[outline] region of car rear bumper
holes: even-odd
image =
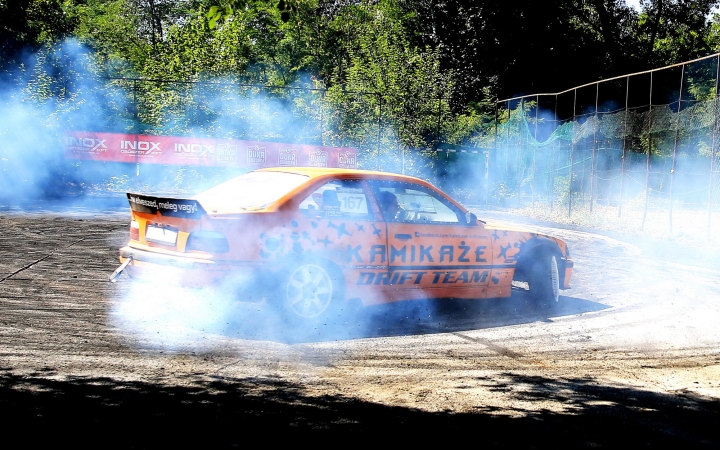
[[[216,286],[237,280],[235,284],[239,284],[246,280],[252,280],[258,278],[259,273],[263,273],[270,269],[267,263],[261,262],[225,260],[215,260],[196,258],[189,256],[178,256],[151,252],[126,246],[119,250],[119,259],[122,264],[128,259],[132,259],[125,270],[131,278],[163,283],[191,287],[207,287]]]

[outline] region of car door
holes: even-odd
[[[443,194],[423,185],[404,181],[372,180],[370,184],[379,206],[384,213],[387,239],[388,273],[376,284],[389,288],[394,297],[412,298],[435,297],[482,298],[486,296],[493,260],[490,234],[480,224],[466,224],[465,213],[448,200]],[[396,198],[400,208],[397,213],[388,212],[384,202],[392,200],[390,194]]]
[[[359,298],[365,303],[378,303],[383,301],[382,296],[377,296],[374,282],[387,273],[387,241],[385,224],[369,200],[367,184],[361,180],[342,179],[330,181],[319,185],[299,204],[298,209],[301,214],[293,223],[301,233],[292,233],[292,238],[307,247],[309,251],[333,262],[342,270],[345,283],[345,298]]]

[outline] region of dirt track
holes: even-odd
[[[68,440],[77,446],[160,447],[178,445],[242,446],[250,432],[271,430],[274,442],[309,433],[341,433],[347,439],[378,437],[376,433],[389,429],[397,438],[426,440],[440,432],[449,438],[469,434],[481,445],[495,447],[604,447],[678,444],[720,447],[717,425],[720,420],[720,262],[717,255],[665,242],[622,240],[582,231],[541,228],[568,241],[576,264],[573,286],[556,310],[537,309],[518,290],[511,300],[438,304],[434,302],[366,310],[357,322],[350,320],[331,330],[315,329],[299,333],[282,330],[256,306],[222,305],[231,315],[222,327],[191,326],[179,312],[172,324],[162,323],[163,311],[152,310],[135,317],[143,326],[129,322],[128,307],[147,307],[148,299],[127,298],[134,288],[125,278],[112,285],[107,276],[117,265],[116,250],[126,239],[128,216],[123,212],[78,211],[62,217],[41,211],[30,213],[0,212],[0,418],[6,430],[24,435],[27,445]]]

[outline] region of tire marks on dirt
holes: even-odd
[[[470,342],[477,343],[483,345],[489,349],[501,355],[516,359],[522,358],[524,356],[519,353],[502,346],[498,345],[491,341],[487,339],[468,336],[462,333],[454,332],[449,334],[451,334],[462,339]]]
[[[53,251],[41,258],[24,266],[19,269],[0,279],[0,283],[1,283],[21,272],[28,269],[33,266],[49,258],[54,255],[58,251],[63,250],[71,247],[80,242],[85,240],[85,238],[80,238],[67,246]]]

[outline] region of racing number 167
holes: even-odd
[[[350,210],[358,210],[363,209],[364,201],[365,200],[363,196],[356,197],[348,196],[344,196],[342,199],[343,205],[343,209]]]

